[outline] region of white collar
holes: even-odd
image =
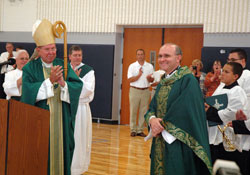
[[[76,65],[75,70],[80,68],[80,67],[84,65],[82,62],[77,66]],[[72,64],[70,64],[71,66],[71,68],[73,68]]]
[[[167,79],[171,77],[177,70],[176,70],[171,73],[166,75],[165,73],[165,78],[167,78]]]
[[[179,65],[174,71],[169,74],[166,75],[165,73],[165,78],[170,78],[180,67]]]
[[[138,65],[142,67],[145,65],[146,61],[145,60],[142,66],[138,61],[136,61],[137,65]]]
[[[54,64],[52,63],[45,63],[42,59],[41,57],[42,64],[44,67],[49,68]]]

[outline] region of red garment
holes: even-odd
[[[211,72],[207,73],[207,74],[205,78],[204,84],[207,89],[206,96],[207,97],[211,96],[219,85],[220,84],[220,80],[219,78],[215,78],[214,81],[211,81],[211,77],[215,74]]]

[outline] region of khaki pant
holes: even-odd
[[[129,94],[130,106],[130,126],[131,132],[134,132],[139,133],[143,132],[144,126],[144,115],[146,114],[150,97],[150,93],[149,89],[141,90],[131,87],[130,88]],[[138,109],[139,107],[139,114],[138,125],[137,127],[136,122]]]

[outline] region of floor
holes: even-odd
[[[149,174],[150,168],[150,160],[149,156],[151,144],[151,141],[145,142],[143,138],[138,136],[134,137],[131,137],[130,134],[129,126],[125,125],[112,125],[96,123],[93,123],[93,137],[91,159],[91,163],[88,171],[83,174],[86,175],[145,175]],[[146,128],[145,131],[146,134]]]

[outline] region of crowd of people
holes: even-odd
[[[181,48],[177,45],[172,43],[166,43],[159,49],[158,62],[160,69],[156,71],[150,63],[146,62],[144,49],[136,49],[136,61],[129,66],[127,73],[127,77],[130,84],[129,94],[130,110],[130,137],[141,136],[147,140],[152,138],[151,155],[151,174],[212,174],[212,167],[217,159],[236,161],[243,175],[250,175],[250,150],[250,71],[246,68],[247,54],[243,49],[233,49],[228,56],[227,62],[224,66],[218,58],[214,61],[210,72],[206,74],[202,71],[203,65],[200,59],[195,59],[189,67],[181,66],[182,56]],[[92,118],[89,103],[94,99],[95,81],[95,70],[82,62],[83,52],[80,46],[74,44],[69,50],[69,57],[70,63],[67,67],[67,78],[65,76],[63,60],[56,58],[56,49],[55,38],[51,30],[52,24],[47,20],[39,20],[34,25],[32,34],[37,46],[31,60],[27,51],[20,46],[14,51],[13,43],[6,43],[6,51],[0,55],[0,62],[1,78],[3,78],[2,86],[7,100],[13,99],[45,109],[50,111],[50,129],[48,174],[73,174],[78,175],[87,171],[90,163],[92,136]],[[220,109],[220,104],[214,105],[206,103],[206,99],[213,97],[217,100],[222,94],[227,96],[227,105]],[[144,134],[145,122],[148,126],[149,135]],[[151,85],[153,93],[149,93]],[[136,122],[139,111],[138,125]],[[13,65],[11,59],[15,60]]]
[[[20,47],[14,51],[14,46],[11,42],[6,44],[6,48],[7,52],[2,53],[0,58],[1,68],[1,73],[3,80],[3,90],[7,100],[12,99],[20,101],[24,103],[36,106],[50,111],[50,128],[49,143],[48,174],[66,174],[79,175],[87,171],[90,163],[92,135],[92,118],[89,103],[93,100],[95,87],[95,74],[93,68],[83,63],[82,62],[83,51],[79,46],[73,45],[69,50],[69,57],[70,63],[67,67],[67,77],[64,77],[64,64],[62,59],[56,58],[56,49],[55,38],[52,29],[52,24],[47,19],[36,21],[33,28],[33,37],[37,46],[31,60],[28,53],[24,48]],[[14,64],[10,65],[9,59],[15,59]]]
[[[145,140],[153,138],[152,142],[150,158],[151,158],[151,174],[212,174],[212,165],[219,159],[227,160],[236,162],[240,169],[242,175],[250,175],[250,170],[249,166],[250,160],[250,121],[249,117],[250,101],[250,71],[246,69],[247,53],[242,49],[237,49],[231,50],[228,56],[227,63],[222,67],[221,61],[217,59],[214,61],[210,72],[206,73],[202,72],[203,65],[200,59],[193,60],[192,64],[189,68],[181,66],[182,53],[180,47],[171,43],[167,43],[160,48],[158,59],[160,69],[152,73],[148,72],[142,77],[143,64],[138,61],[130,65],[138,65],[134,71],[134,84],[142,80],[147,80],[146,90],[149,82],[154,92],[152,98],[149,108],[145,115],[145,120],[149,128],[149,133]],[[227,102],[223,108],[217,107],[225,104],[218,104],[211,105],[206,103],[206,99],[210,97],[217,101],[220,95],[226,95]],[[137,88],[138,93],[145,90]],[[134,88],[130,80],[130,89]],[[149,96],[144,96],[144,100],[148,100]],[[131,127],[131,137],[134,130]],[[134,103],[130,103],[130,111],[133,104]],[[132,77],[128,73],[128,78]]]

